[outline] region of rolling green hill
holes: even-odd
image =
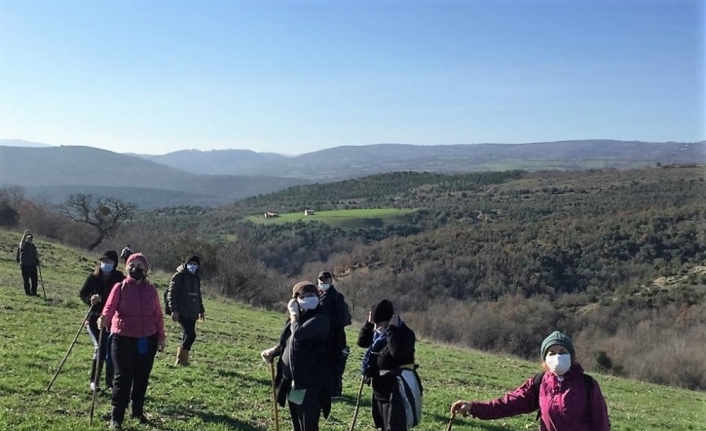
[[[70,343],[86,310],[76,295],[81,283],[92,266],[91,257],[56,244],[36,241],[44,262],[43,275],[48,299],[27,298],[22,291],[19,272],[14,261],[14,250],[19,234],[0,231],[0,368],[0,429],[16,431],[77,431],[105,428],[99,416],[109,410],[109,400],[104,394],[98,398],[96,423],[92,429],[87,425],[91,398],[87,383],[92,347],[85,332],[81,333],[77,344],[50,392],[44,390]],[[154,427],[142,426],[126,420],[126,430],[215,431],[235,430],[262,431],[275,429],[271,411],[269,369],[259,358],[259,351],[275,343],[284,317],[283,313],[250,308],[231,302],[210,298],[205,303],[207,321],[197,328],[198,338],[193,350],[191,368],[178,369],[171,366],[179,332],[173,321],[166,322],[168,334],[167,353],[158,354],[150,382],[146,412],[153,419]],[[437,431],[446,426],[449,404],[458,399],[489,399],[515,387],[538,370],[537,364],[423,341],[418,342],[417,360],[425,387],[424,414],[419,431]],[[699,431],[706,422],[706,394],[594,374],[607,400],[614,431]],[[330,418],[322,423],[322,430],[347,431],[353,414],[362,349],[353,348],[345,377],[344,398],[334,403]],[[457,419],[455,430],[482,431],[517,431],[537,428],[534,414],[486,423],[471,419]],[[370,388],[366,387],[356,430],[372,429],[369,407]],[[163,290],[167,274],[155,274],[151,279]],[[281,429],[289,429],[288,413],[280,409]],[[356,324],[348,331],[349,345],[354,343]],[[290,290],[282,285],[282,311]]]

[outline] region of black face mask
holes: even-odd
[[[129,277],[135,280],[142,280],[145,276],[145,272],[143,268],[139,268],[135,267],[136,268],[130,268],[129,271]]]

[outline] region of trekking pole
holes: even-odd
[[[41,265],[42,264],[38,265],[40,279],[41,285],[43,291],[43,295],[45,302],[46,300],[46,293],[44,285],[44,283],[41,270]]]
[[[93,420],[96,397],[101,370],[100,362],[101,360],[101,348],[103,345],[104,330],[99,328],[99,332],[98,345],[99,347],[98,352],[98,356],[94,373],[93,378],[94,385],[93,386],[92,401],[91,405],[90,412],[89,426],[92,426]]]
[[[270,363],[271,378],[272,388],[272,398],[274,415],[275,423],[275,431],[279,431],[278,408],[277,404],[275,374],[274,367],[274,363],[272,360]]]
[[[358,414],[359,411],[361,398],[364,385],[365,381],[365,376],[362,376],[359,388],[357,395],[356,403],[355,407],[354,414],[351,425],[349,431],[353,431],[354,429]]]
[[[454,418],[455,418],[455,413],[456,412],[452,413],[447,426],[446,429],[446,431],[451,431],[452,426]]]
[[[60,363],[58,368],[46,389],[48,392],[56,379],[64,364],[75,344],[84,326],[84,323],[88,318],[94,307],[90,307],[84,318],[81,322],[81,324],[68,350]]]

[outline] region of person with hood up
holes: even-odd
[[[275,381],[277,388],[277,402],[282,406],[288,401],[294,431],[318,431],[321,412],[328,418],[331,406],[331,400],[329,392],[330,376],[330,362],[327,357],[329,349],[330,320],[320,306],[319,293],[316,285],[308,281],[296,283],[292,291],[292,298],[287,305],[289,319],[277,345],[262,352],[261,357],[268,362],[272,362],[275,357],[279,356]]]
[[[131,402],[131,416],[144,425],[150,422],[144,414],[145,397],[156,352],[164,350],[165,338],[163,315],[157,290],[147,279],[149,264],[146,257],[140,253],[134,253],[127,259],[128,277],[111,290],[102,313],[98,320],[99,329],[107,328],[111,335],[110,349],[115,372],[112,395],[112,410],[110,416],[110,429],[121,430],[127,405]]]
[[[88,275],[79,294],[82,301],[92,307],[86,323],[88,333],[94,345],[94,349],[89,386],[92,392],[100,383],[94,380],[94,376],[100,375],[103,365],[106,361],[109,334],[104,333],[102,339],[102,345],[99,345],[100,333],[97,323],[98,318],[103,310],[107,299],[113,287],[125,279],[124,274],[117,269],[118,261],[118,253],[113,250],[107,250],[99,259],[94,271]],[[107,390],[113,389],[113,370],[112,361],[107,361],[105,381]]]
[[[382,300],[371,309],[368,320],[360,330],[357,345],[368,349],[364,355],[361,371],[365,379],[371,382],[373,391],[372,414],[376,428],[385,431],[407,431],[420,423],[422,412],[422,383],[416,371],[415,356],[416,335],[394,311],[393,304],[388,300]]]
[[[322,271],[318,277],[318,286],[321,306],[328,316],[331,324],[330,331],[330,343],[331,379],[330,390],[332,398],[340,398],[342,395],[342,378],[345,368],[349,352],[346,339],[345,327],[350,324],[351,317],[343,295],[337,291],[333,283],[333,277],[331,273],[327,271]]]
[[[171,313],[172,320],[176,322],[181,326],[183,334],[181,343],[177,350],[175,365],[189,366],[189,357],[191,348],[196,338],[195,328],[197,320],[204,322],[205,312],[202,299],[200,277],[200,258],[194,254],[185,259],[183,264],[178,267],[170,282],[166,295],[167,306]]]
[[[451,414],[459,413],[483,420],[498,419],[538,411],[539,431],[610,431],[610,423],[606,403],[598,384],[593,378],[586,374],[576,359],[575,349],[569,337],[559,331],[555,331],[542,342],[540,352],[544,371],[528,379],[518,388],[507,393],[503,397],[487,402],[466,401],[458,400],[451,407]]]
[[[20,265],[25,293],[28,296],[41,296],[37,293],[38,281],[38,267],[40,263],[39,256],[36,247],[33,243],[33,235],[29,231],[25,230],[18,247],[16,254],[16,260]]]

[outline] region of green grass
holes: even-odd
[[[416,211],[415,209],[383,208],[373,208],[371,209],[347,209],[323,211],[318,211],[312,216],[305,216],[303,211],[291,213],[280,214],[279,217],[265,219],[262,214],[254,215],[247,217],[246,220],[261,224],[280,224],[291,223],[299,221],[309,222],[316,221],[339,227],[357,227],[379,223],[392,223],[406,220]]]
[[[46,266],[42,269],[48,300],[25,297],[19,271],[14,261],[14,249],[20,235],[0,231],[0,430],[25,431],[33,430],[52,431],[106,429],[106,424],[99,417],[110,408],[106,395],[99,396],[93,429],[87,425],[91,397],[87,386],[92,346],[84,331],[50,392],[44,390],[70,343],[86,310],[76,294],[93,261],[81,253],[59,246],[36,241]],[[269,369],[259,358],[259,352],[274,343],[279,334],[284,315],[246,307],[227,301],[210,299],[206,301],[207,321],[197,327],[198,338],[193,349],[191,368],[172,367],[179,331],[175,323],[167,321],[167,353],[158,353],[150,383],[146,411],[154,420],[154,426],[142,426],[127,420],[126,430],[222,431],[227,430],[261,431],[274,429],[271,411]],[[419,430],[440,431],[446,426],[449,404],[458,399],[489,399],[515,387],[538,370],[537,364],[420,341],[417,348],[419,371],[425,385],[424,418]],[[706,394],[605,376],[596,375],[609,405],[614,430],[648,431],[677,430],[702,430],[706,421]],[[344,400],[334,402],[330,418],[322,423],[322,430],[348,431],[353,412],[358,380],[357,368],[364,351],[354,347],[345,376]],[[485,422],[460,418],[453,429],[473,431],[530,430],[537,428],[534,414],[511,419]],[[366,387],[357,430],[373,430],[370,415],[370,388]],[[281,411],[281,430],[290,430],[288,411]],[[167,274],[157,274],[154,281],[164,286]],[[352,345],[356,327],[347,334]],[[283,309],[288,289],[282,287]]]

